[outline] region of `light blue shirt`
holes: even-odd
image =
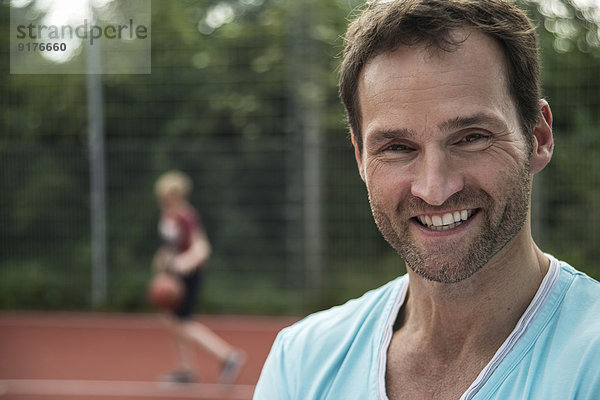
[[[549,255],[551,266],[537,293],[515,328],[487,365],[460,399],[545,400],[596,400],[600,399],[600,283]],[[386,355],[396,315],[404,300],[409,278],[405,275],[346,304],[314,314],[280,332],[266,361],[254,394],[254,400],[298,400],[331,399],[350,400],[387,399],[385,388]]]

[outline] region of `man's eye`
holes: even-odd
[[[411,148],[405,145],[399,144],[394,144],[387,147],[386,150],[400,152],[407,152],[412,150]]]
[[[487,138],[485,135],[478,133],[474,133],[468,135],[463,138],[463,142],[468,143],[474,143],[483,140]]]

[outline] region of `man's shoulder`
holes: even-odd
[[[570,324],[574,324],[577,320],[583,329],[588,328],[600,331],[600,319],[597,318],[600,313],[600,283],[586,274],[561,261],[561,273],[567,276],[570,281],[563,303],[562,317]]]
[[[541,391],[559,381],[565,383],[555,394],[556,398],[574,398],[569,390],[577,388],[577,398],[596,398],[600,385],[600,374],[597,367],[597,361],[600,356],[600,288],[599,282],[564,262],[560,262],[560,274],[546,304],[541,311],[539,320],[544,326],[538,331],[531,331],[536,335],[535,344],[528,353],[527,362],[522,364],[523,369],[515,370],[515,376],[525,379],[533,375],[537,376],[538,383],[534,389]],[[542,395],[533,396],[527,398],[550,398]],[[596,393],[590,397],[588,393]]]
[[[263,368],[255,393],[256,399],[299,399],[330,398],[329,394],[336,398],[370,398],[376,379],[384,333],[403,296],[407,281],[407,277],[400,277],[383,286],[368,292],[359,298],[351,300],[342,305],[312,314],[280,332],[275,341]]]
[[[583,305],[587,308],[590,306],[600,307],[600,282],[583,272],[576,269],[564,262],[560,262],[561,273],[571,281],[565,298],[570,301],[579,302],[584,301]]]
[[[317,312],[306,317],[293,325],[282,330],[279,339],[293,346],[304,344],[313,345],[317,343],[329,342],[333,345],[340,342],[342,337],[350,339],[361,329],[371,329],[377,324],[388,314],[405,282],[407,276],[402,276],[378,288],[367,292],[360,297],[350,300],[345,303],[326,310]]]

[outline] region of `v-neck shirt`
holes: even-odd
[[[597,400],[600,396],[600,283],[548,254],[551,261],[550,267],[533,299],[511,333],[459,400],[526,399]],[[387,354],[396,317],[405,300],[408,287],[408,276],[404,275],[343,305],[313,314],[280,332],[266,361],[254,394],[256,400],[360,399],[387,400],[385,381]]]

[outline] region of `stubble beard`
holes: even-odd
[[[408,267],[424,279],[442,283],[456,283],[469,278],[487,264],[489,260],[517,235],[527,220],[529,207],[531,182],[528,166],[524,166],[520,171],[510,171],[503,185],[509,192],[500,200],[504,200],[501,205],[486,192],[466,187],[460,192],[454,194],[440,207],[432,207],[419,198],[413,197],[406,200],[391,217],[369,193],[369,200],[375,221],[383,236],[405,261]],[[435,248],[422,249],[417,246],[411,237],[408,218],[403,216],[412,215],[416,212],[436,211],[434,209],[461,209],[470,208],[475,204],[479,209],[479,218],[482,218],[481,231],[467,246],[445,245],[440,241],[440,245]]]

